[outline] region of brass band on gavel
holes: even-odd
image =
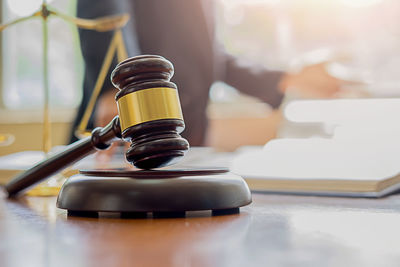
[[[123,96],[117,100],[118,108],[118,112],[120,115],[120,122],[122,131],[132,126],[150,121],[164,119],[178,119],[183,120],[183,117],[179,100],[178,92],[175,88],[161,87],[156,88],[152,88],[136,91]]]

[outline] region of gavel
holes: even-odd
[[[173,64],[161,56],[151,55],[144,55],[126,59],[118,64],[111,74],[111,81],[119,90],[115,97],[118,107],[118,114],[107,126],[94,129],[91,135],[68,146],[65,150],[51,156],[11,180],[5,187],[10,197],[16,196],[26,189],[98,150],[107,149],[115,140],[122,139],[131,143],[127,150],[125,155],[128,162],[141,169],[153,169],[173,164],[180,160],[189,148],[189,143],[179,135],[185,127],[178,94],[177,86],[170,80],[174,72]]]

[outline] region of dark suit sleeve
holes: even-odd
[[[80,121],[85,111],[94,88],[96,82],[107,51],[115,31],[99,32],[92,30],[79,29],[79,33],[82,56],[85,64],[85,68],[82,99],[73,126],[71,134],[70,142],[77,141],[73,133]],[[128,13],[132,7],[129,1],[115,0],[77,0],[77,16],[81,18],[91,19],[124,13]],[[115,90],[110,80],[110,76],[112,71],[118,62],[117,60],[115,55],[104,81],[100,94],[102,94],[110,90]],[[134,30],[132,25],[129,23],[123,28],[125,43],[128,49],[128,54],[137,54],[139,51],[130,51],[133,46],[137,50],[136,46],[130,45],[130,35],[135,35]],[[93,129],[93,116],[91,116],[87,128],[89,129]]]
[[[283,98],[283,93],[278,88],[279,83],[284,73],[280,71],[267,70],[263,68],[259,67],[241,65],[237,59],[231,55],[223,54],[223,63],[221,76],[221,80],[242,92],[256,97],[269,104],[274,108],[278,108],[281,103]]]
[[[84,91],[91,94],[107,51],[114,33],[113,31],[101,32],[90,30],[80,29],[79,32],[82,55],[85,63]],[[113,15],[120,13],[120,8],[117,1],[107,0],[79,0],[77,7],[77,13],[78,17],[89,19],[92,19],[104,16]],[[110,76],[111,70],[109,72],[105,79],[102,91],[112,88],[112,85],[109,78]],[[115,56],[110,68],[113,68],[117,63]]]
[[[214,43],[214,50],[215,80],[219,80],[224,82],[244,93],[258,98],[276,108],[281,104],[284,94],[278,89],[278,85],[284,73],[280,71],[266,70],[265,68],[240,64],[237,58],[231,55],[227,54],[222,46],[222,44]],[[215,14],[215,1],[211,0],[201,0],[203,4],[206,18],[209,24],[209,32],[212,40],[215,41],[215,25],[216,21]]]

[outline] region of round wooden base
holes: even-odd
[[[242,178],[223,169],[201,169],[199,170],[168,170],[146,171],[122,171],[118,170],[84,171],[68,179],[61,189],[57,201],[57,208],[68,209],[68,215],[93,217],[97,217],[99,212],[121,212],[121,217],[128,218],[146,217],[150,211],[154,218],[173,217],[184,217],[187,211],[211,210],[213,215],[239,213],[239,207],[251,204],[251,196],[248,186]]]

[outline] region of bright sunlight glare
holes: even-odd
[[[383,0],[341,0],[342,3],[347,6],[352,7],[358,8],[359,7],[369,7],[380,3]]]
[[[41,0],[7,0],[7,4],[10,10],[16,15],[20,17],[30,15],[37,11],[40,7],[43,1]],[[49,3],[53,1],[52,0],[48,0],[45,2]]]

